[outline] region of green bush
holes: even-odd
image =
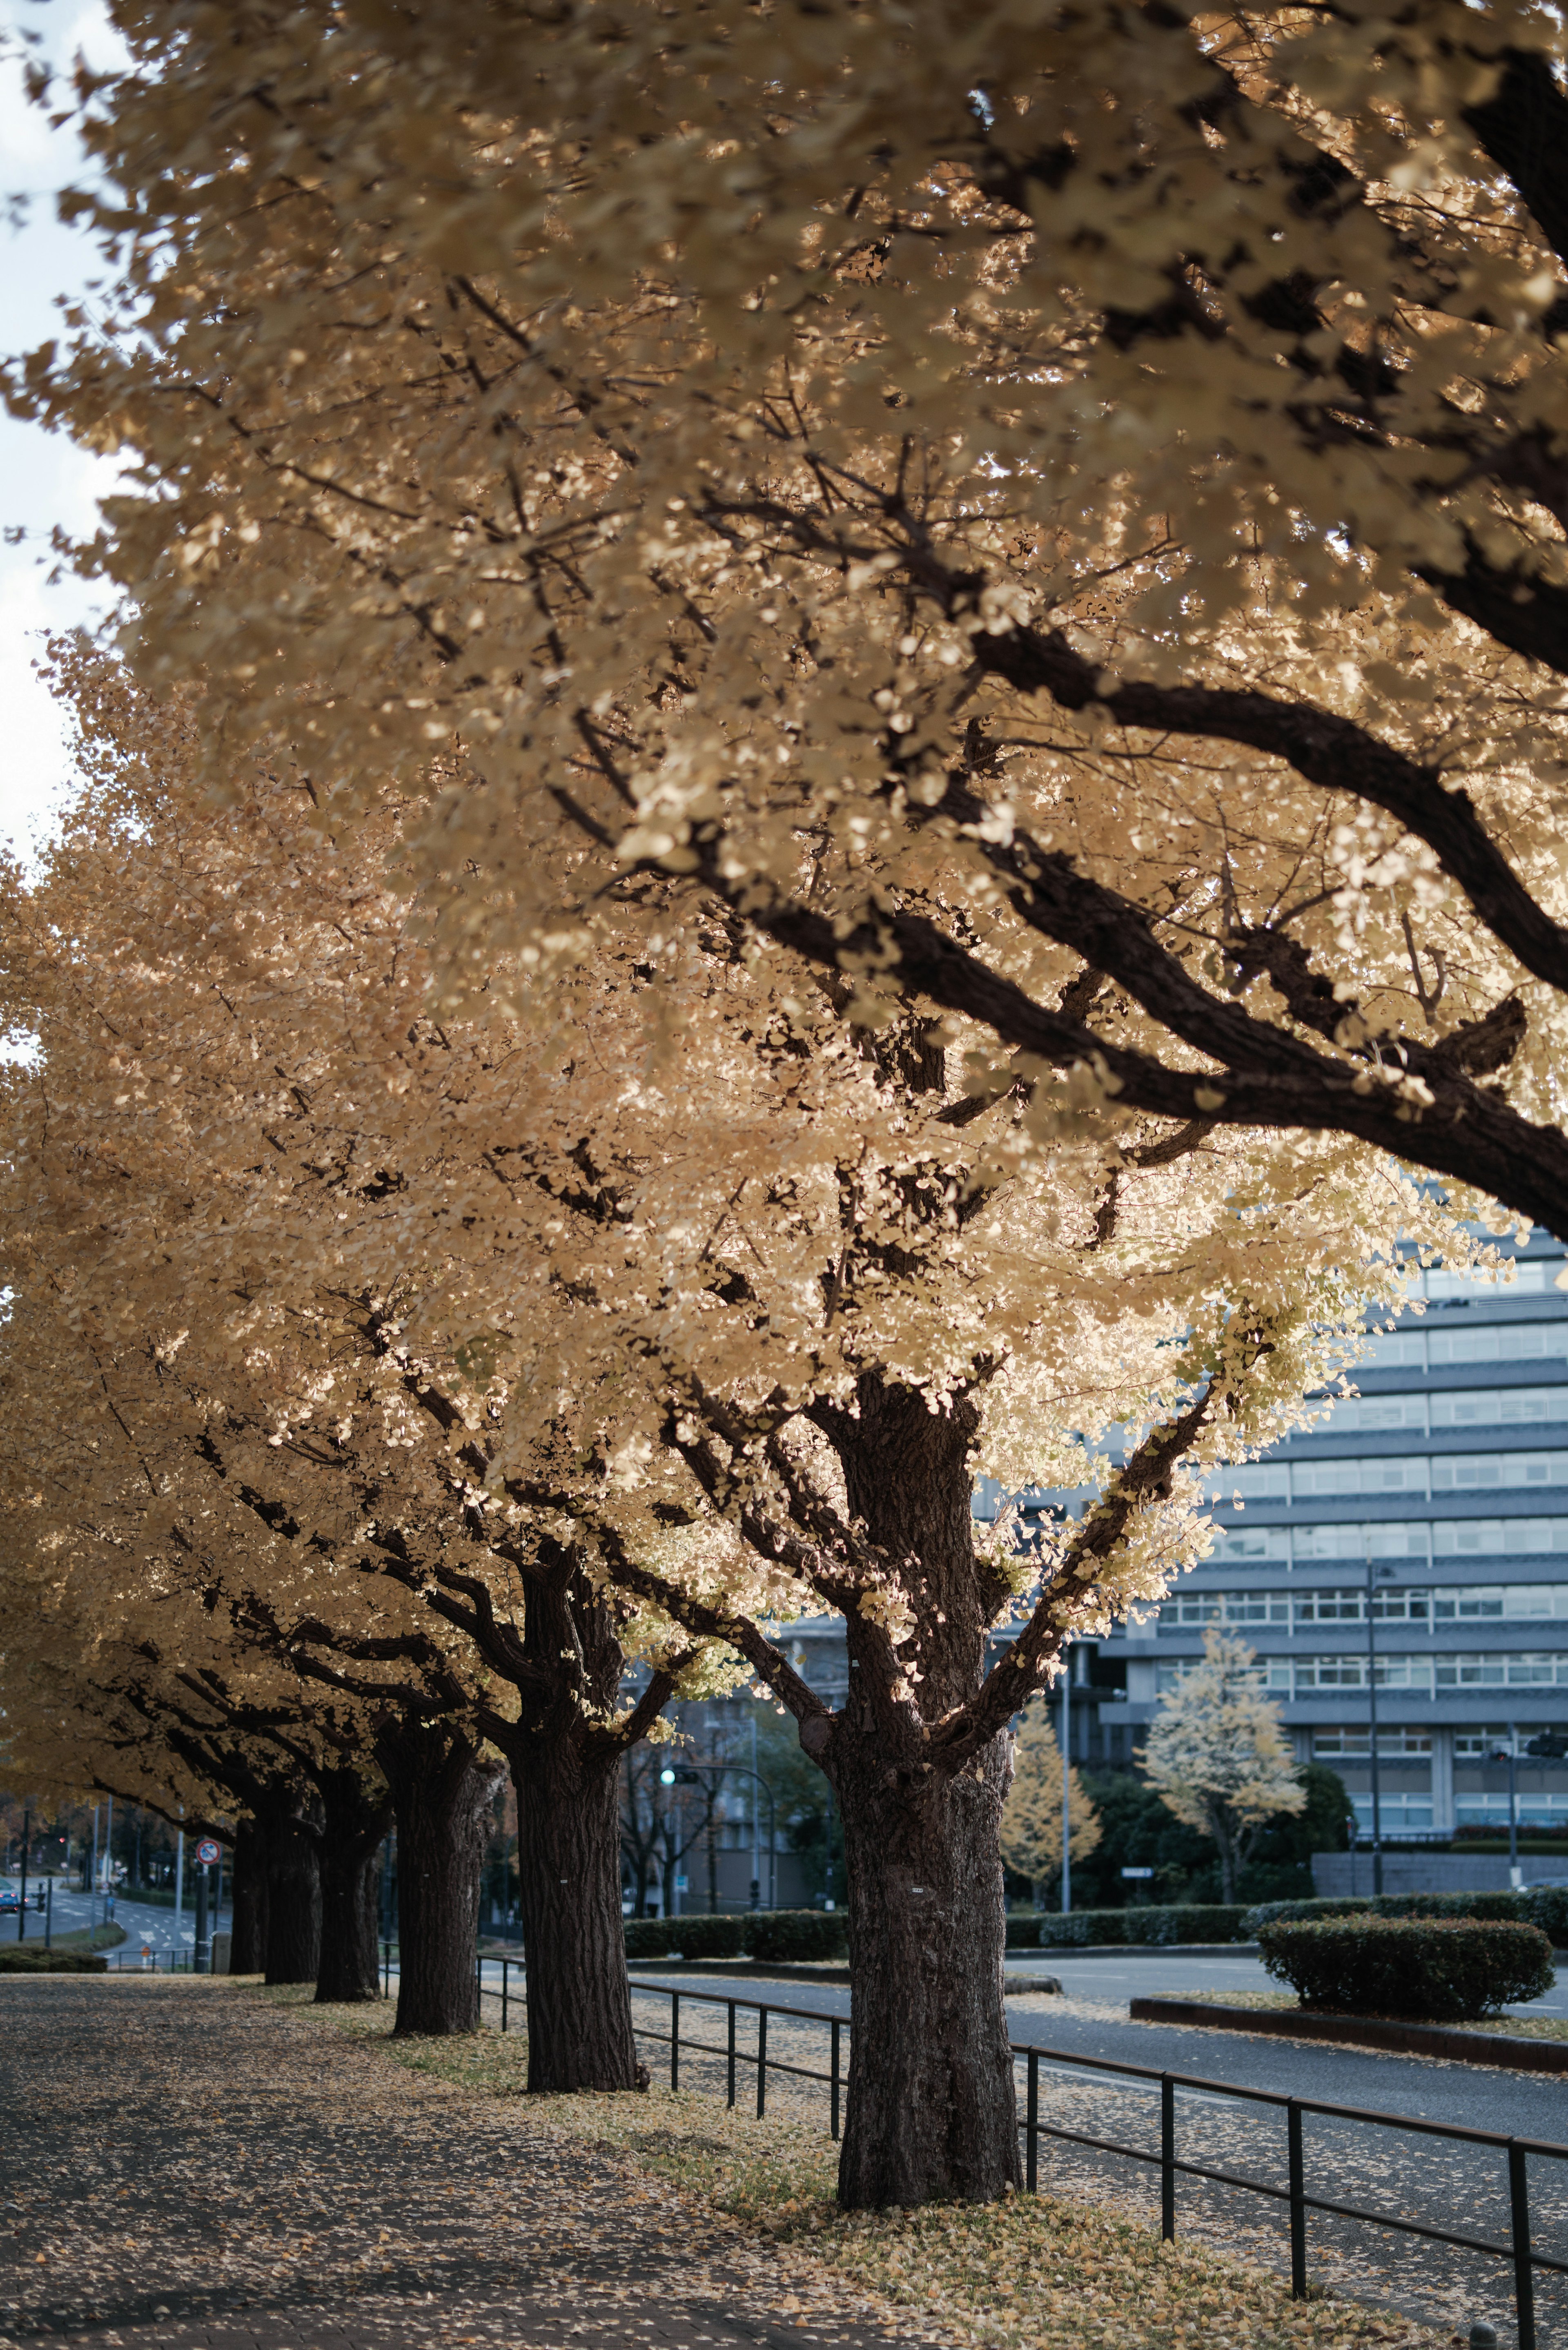
[[[1555,1980],[1551,1942],[1539,1929],[1521,1922],[1453,1918],[1362,1917],[1276,1921],[1263,1926],[1257,1936],[1265,1970],[1294,1989],[1304,2009],[1453,2022],[1477,2017],[1549,1990]]]
[[[1039,1947],[1105,1944],[1170,1944],[1198,1942],[1230,1942],[1239,1939],[1244,1912],[1241,1905],[1147,1905],[1114,1909],[1087,1909],[1043,1914],[1038,1920]]]
[[[746,1948],[746,1929],[752,1920],[743,1914],[718,1915],[699,1914],[681,1917],[669,1922],[669,1948],[691,1960],[742,1957]]]
[[[82,1952],[44,1950],[41,1947],[35,1950],[23,1945],[12,1948],[0,1947],[0,1972],[101,1973],[107,1972],[107,1958]]]
[[[633,1918],[625,1921],[624,1928],[626,1951],[628,1959],[662,1958],[670,1955],[672,1931],[681,1921],[660,1918]]]
[[[1549,1887],[1527,1894],[1510,1890],[1448,1894],[1434,1892],[1374,1897],[1351,1897],[1276,1901],[1255,1905],[1247,1911],[1243,1928],[1250,1938],[1264,1925],[1281,1920],[1314,1920],[1364,1914],[1385,1918],[1434,1918],[1538,1924],[1550,1933],[1559,1925],[1568,1940],[1568,1888]]]
[[[1523,1896],[1528,1921],[1546,1933],[1553,1945],[1560,1949],[1568,1948],[1568,1884],[1533,1888]]]
[[[753,1912],[747,1920],[747,1945],[750,1955],[769,1962],[794,1962],[846,1959],[847,1955],[846,1915],[844,1911],[781,1910]]]
[[[1006,1948],[1012,1950],[1038,1948],[1040,1942],[1041,1918],[1039,1913],[1028,1912],[1009,1913],[1006,1918]]]
[[[674,1918],[627,1919],[624,1928],[628,1959],[659,1959],[677,1955],[698,1960],[748,1956],[770,1962],[842,1959],[847,1952],[846,1911],[777,1910],[716,1916],[699,1914]]]

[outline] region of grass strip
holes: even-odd
[[[1430,2021],[1430,2029],[1501,2034],[1552,2041],[1568,2040],[1568,2017],[1501,2014],[1455,2022],[1451,2019],[1440,2022],[1407,2017],[1358,2016],[1355,2020],[1419,2023]],[[1304,2011],[1294,1995],[1286,1991],[1278,1992],[1227,1990],[1187,1992],[1173,1995],[1207,2003],[1258,2012],[1303,2013],[1327,2011]]]
[[[589,2095],[527,2099],[526,2120],[629,2161],[826,2274],[912,2311],[974,2350],[1358,2350],[1376,2344],[1436,2350],[1452,2337],[1394,2313],[1316,2293],[1297,2303],[1279,2276],[1192,2243],[1166,2246],[1153,2230],[1080,2199],[1021,2194],[992,2204],[937,2204],[917,2210],[843,2214],[836,2203],[836,2147],[819,2126],[729,2110],[719,2098],[655,2087],[643,2096]],[[526,2085],[526,2038],[488,2028],[463,2039],[391,2040],[389,2007],[314,2008],[307,1988],[261,1994],[303,2016],[381,2044],[390,2060],[484,2098],[522,2098]]]

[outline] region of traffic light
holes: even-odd
[[[687,1766],[666,1766],[659,1774],[661,1783],[666,1785],[678,1784],[701,1784],[701,1777],[699,1772]]]
[[[1545,1732],[1527,1742],[1522,1750],[1524,1754],[1539,1759],[1560,1761],[1568,1756],[1568,1734]]]

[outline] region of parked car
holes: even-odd
[[[0,1913],[9,1912],[16,1913],[21,1908],[21,1898],[18,1888],[8,1882],[0,1882]]]

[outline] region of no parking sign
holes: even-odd
[[[202,1866],[211,1866],[221,1858],[221,1846],[215,1839],[202,1838],[196,1846],[196,1858]]]

